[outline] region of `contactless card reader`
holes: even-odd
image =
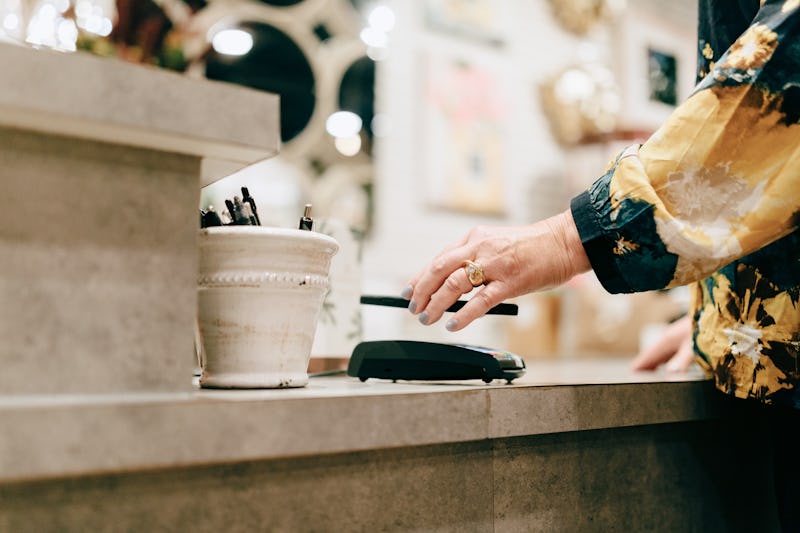
[[[362,381],[372,378],[399,380],[461,380],[480,379],[487,383],[495,379],[504,379],[509,382],[525,374],[525,364],[521,357],[512,353],[476,346],[401,340],[363,341],[354,348],[347,371],[349,376],[357,377]]]

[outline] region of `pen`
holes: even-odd
[[[222,225],[222,221],[212,205],[209,205],[207,211],[203,212],[202,219],[202,227],[209,227],[220,226]]]
[[[250,225],[251,221],[246,212],[246,208],[250,209],[248,204],[243,204],[241,198],[238,196],[234,196],[233,205],[234,203],[234,220],[236,225]]]
[[[251,196],[247,187],[243,186],[241,189],[243,197],[242,196],[243,201],[249,204],[255,222],[253,223],[256,225],[261,225],[255,201],[253,197]]]
[[[257,225],[255,216],[253,214],[252,209],[249,204],[243,201],[241,210],[243,217],[248,220],[249,225]]]
[[[230,221],[235,224],[236,220],[235,211],[235,207],[232,201],[228,199],[225,199],[225,204],[230,217]]]
[[[311,214],[312,204],[305,204],[304,211],[303,215],[300,220],[299,227],[300,230],[306,230],[311,231],[313,227],[313,219],[311,218]]]
[[[363,304],[393,307],[407,308],[409,301],[402,298],[387,296],[362,295],[359,302]],[[518,315],[518,307],[516,304],[504,303],[500,303],[489,310],[486,314],[509,315]],[[456,312],[466,304],[468,300],[459,300],[445,310],[445,312]]]

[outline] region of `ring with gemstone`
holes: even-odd
[[[477,262],[468,260],[463,262],[463,267],[472,286],[477,287],[485,284],[486,282],[483,267]]]

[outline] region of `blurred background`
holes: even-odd
[[[624,146],[645,140],[692,90],[697,49],[695,1],[691,0],[396,0],[0,0],[0,40],[69,52],[81,51],[172,70],[178,75],[235,83],[281,95],[282,154],[202,188],[200,206],[220,205],[245,185],[257,201],[262,224],[295,228],[305,203],[312,203],[317,230],[332,234],[343,246],[332,267],[332,282],[313,352],[319,358],[346,357],[359,340],[403,338],[477,344],[510,350],[529,358],[633,354],[687,306],[683,290],[632,295],[608,295],[590,273],[559,289],[518,298],[519,317],[485,317],[457,335],[446,332],[442,324],[424,327],[402,309],[360,306],[360,293],[398,295],[410,277],[445,246],[476,225],[527,224],[566,209],[571,199],[598,178],[611,157]],[[209,177],[227,166],[225,161],[206,160],[203,167]],[[208,109],[209,122],[226,110]]]

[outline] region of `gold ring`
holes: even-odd
[[[472,286],[477,287],[485,284],[486,282],[483,267],[477,262],[468,260],[463,262],[463,267]]]

